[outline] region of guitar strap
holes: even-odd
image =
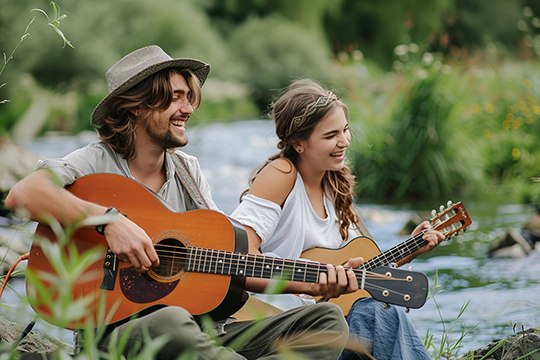
[[[196,205],[200,209],[210,209],[200,190],[188,169],[182,158],[177,154],[173,152],[172,157],[176,170],[176,172],[184,187]]]
[[[373,237],[365,224],[359,214],[358,215],[358,221],[356,224],[358,228],[358,229],[363,236],[366,236],[372,239],[373,239]]]

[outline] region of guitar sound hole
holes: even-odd
[[[159,277],[168,278],[173,277],[184,270],[186,259],[186,249],[183,243],[178,240],[169,238],[161,241],[155,245],[155,248],[160,260],[160,264],[151,268]]]

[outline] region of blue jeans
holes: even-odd
[[[432,359],[420,338],[403,309],[395,306],[385,309],[383,303],[377,301],[372,298],[366,298],[358,301],[352,306],[346,319],[349,326],[349,330],[350,336],[355,336],[363,341],[376,360],[423,360]],[[370,359],[365,356],[344,351],[339,360]]]

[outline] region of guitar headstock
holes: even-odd
[[[364,287],[371,295],[376,300],[387,303],[414,309],[422,307],[425,303],[428,293],[428,280],[426,274],[383,266],[375,269],[366,275],[366,281]]]
[[[441,206],[438,213],[434,209],[432,212],[432,216],[431,220],[433,229],[441,232],[448,238],[455,234],[465,229],[471,225],[472,221],[465,208],[461,202],[454,204],[449,200],[446,207]]]

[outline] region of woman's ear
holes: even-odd
[[[304,147],[302,143],[298,142],[293,144],[292,145],[295,150],[296,151],[300,154],[301,153],[304,151]]]

